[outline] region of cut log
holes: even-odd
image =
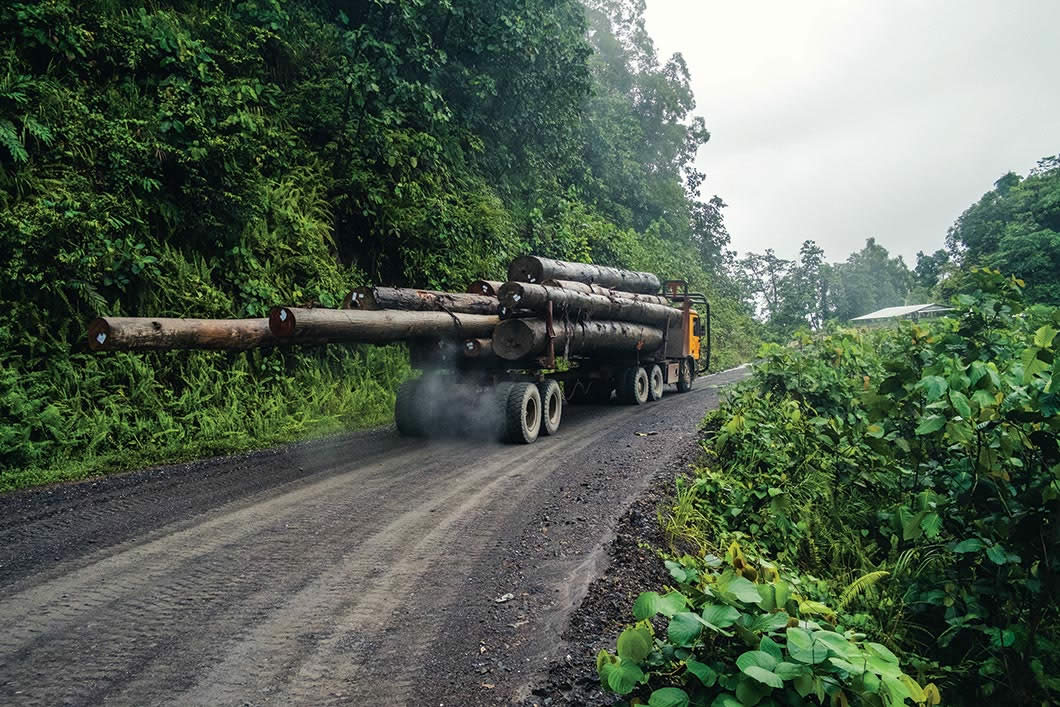
[[[500,288],[503,283],[499,281],[481,280],[477,280],[468,285],[467,292],[470,293],[492,297],[496,297]]]
[[[534,256],[519,256],[509,265],[508,280],[539,284],[550,279],[574,281],[590,284],[595,284],[624,291],[650,294],[658,292],[662,284],[655,274],[617,269],[612,267],[556,260]]]
[[[557,356],[575,355],[632,353],[638,351],[649,353],[658,350],[663,341],[663,331],[659,328],[636,323],[608,321],[592,321],[575,323],[567,322],[555,325],[554,351]],[[541,319],[508,319],[498,325],[493,335],[493,351],[502,358],[512,360],[544,355],[548,349],[548,338],[545,321]]]
[[[448,338],[489,337],[499,320],[498,316],[459,313],[389,310],[367,311],[276,307],[270,312],[269,326],[275,336],[298,341],[304,339],[325,339],[332,342],[387,343],[417,338]]]
[[[465,340],[463,347],[463,353],[466,358],[489,358],[495,356],[492,339],[486,338],[472,338]]]
[[[662,295],[657,295],[628,292],[605,287],[599,285],[570,281],[550,279],[541,283],[548,287],[555,287],[572,290],[586,294],[594,294],[627,298],[642,302],[664,305],[670,305],[671,301]]]
[[[518,307],[542,313],[551,301],[553,308],[553,316],[557,318],[564,316],[584,316],[605,320],[628,321],[664,327],[681,319],[681,311],[671,306],[642,302],[623,297],[588,294],[574,290],[520,282],[510,282],[501,287],[499,298],[503,307],[512,309]]]
[[[435,311],[490,315],[498,313],[499,303],[495,297],[466,293],[454,293],[404,288],[378,287],[358,287],[349,293],[343,303],[343,309],[376,310]]]
[[[199,319],[132,317],[106,317],[96,319],[88,325],[88,344],[91,349],[97,351],[197,349],[220,350],[247,350],[263,346],[282,343],[271,333],[268,319]]]

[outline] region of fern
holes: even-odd
[[[53,134],[50,128],[42,124],[31,116],[25,115],[22,119],[24,130],[45,146],[50,146],[53,140]]]
[[[24,163],[28,161],[28,154],[19,138],[18,134],[14,125],[11,121],[4,119],[0,119],[0,143],[6,147],[12,158],[17,163]]]
[[[891,574],[887,571],[879,571],[871,572],[860,577],[852,583],[842,592],[837,608],[840,612],[853,600],[869,591],[874,585]]]

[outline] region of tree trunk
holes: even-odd
[[[247,350],[263,346],[291,343],[275,339],[270,329],[268,319],[200,319],[129,317],[104,317],[92,321],[88,328],[88,344],[91,349],[97,351],[194,349],[225,350]]]
[[[508,277],[509,281],[540,283],[550,279],[576,281],[588,284],[593,284],[625,291],[650,294],[658,292],[661,286],[660,280],[654,274],[617,269],[612,267],[555,260],[536,256],[522,256],[515,259],[509,266]]]
[[[639,351],[650,353],[658,350],[663,341],[663,331],[658,328],[636,323],[608,321],[591,321],[578,323],[559,323],[555,325],[554,351],[557,356],[599,354],[633,353]],[[545,322],[541,319],[509,319],[497,326],[493,336],[493,347],[496,354],[504,359],[513,360],[543,355],[548,351],[548,339]]]
[[[642,302],[664,305],[670,305],[671,301],[662,295],[657,295],[627,292],[594,284],[588,284],[574,281],[550,279],[540,283],[546,286],[572,290],[586,294],[594,294],[627,298]]]
[[[343,309],[366,310],[393,310],[454,312],[489,315],[497,313],[499,306],[498,300],[494,297],[467,293],[452,293],[406,288],[374,287],[358,287],[349,293],[343,303]]]
[[[573,290],[519,282],[509,282],[502,287],[499,296],[502,305],[507,308],[519,307],[542,313],[551,301],[553,305],[553,316],[558,319],[563,316],[584,316],[605,320],[628,321],[647,324],[664,328],[681,317],[681,310],[668,306],[638,301],[623,297],[588,294]]]
[[[477,280],[468,285],[467,292],[470,293],[492,297],[496,297],[500,288],[503,283],[499,281],[481,280]]]
[[[499,320],[497,316],[460,313],[403,311],[397,310],[364,311],[354,310],[310,309],[276,307],[270,312],[269,327],[275,336],[298,341],[304,339],[324,339],[330,342],[388,343],[416,338],[452,338],[489,337]]]

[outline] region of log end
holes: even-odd
[[[532,256],[519,256],[512,261],[509,267],[508,274],[508,280],[517,282],[540,283],[544,280],[543,266],[539,258]]]
[[[90,323],[87,330],[88,344],[91,350],[96,351],[109,349],[111,344],[111,328],[109,323],[106,319],[101,317],[94,320]]]
[[[269,319],[269,328],[273,335],[279,337],[291,337],[294,333],[296,324],[294,312],[290,308],[284,307],[275,307],[270,310]]]
[[[380,310],[371,287],[356,287],[346,297],[343,304],[343,309],[370,310]]]
[[[476,280],[469,285],[467,289],[467,293],[492,297],[496,297],[502,283],[486,280]]]
[[[503,284],[499,290],[497,295],[500,302],[504,308],[510,311],[522,307],[523,294],[523,283],[514,281]]]
[[[509,319],[501,322],[494,331],[492,340],[494,352],[500,357],[509,360],[516,360],[524,358],[533,353],[534,345],[534,332],[525,319]]]
[[[467,358],[481,358],[491,356],[493,352],[493,344],[491,339],[474,338],[465,340],[462,347],[463,355]]]

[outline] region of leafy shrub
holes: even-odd
[[[673,508],[661,515],[676,552],[684,545],[701,558],[733,538],[802,581],[800,592],[833,606],[836,625],[872,635],[916,668],[919,680],[936,683],[950,704],[1045,704],[1060,697],[1060,616],[1056,599],[1060,488],[1060,405],[1059,309],[1023,305],[1021,281],[979,268],[966,274],[974,290],[955,299],[956,315],[927,325],[907,322],[889,330],[862,332],[842,329],[786,347],[766,345],[752,375],[705,424],[708,460],[691,479],[679,480]]]
[[[617,656],[602,650],[596,661],[604,689],[630,695],[641,683],[654,686],[646,703],[658,707],[770,705],[799,704],[812,697],[820,703],[881,705],[902,704],[908,699],[927,706],[940,703],[939,691],[932,683],[923,687],[901,669],[899,658],[885,645],[868,640],[864,634],[837,624],[836,612],[807,593],[797,578],[782,576],[771,564],[752,568],[735,542],[728,550],[725,560],[709,555],[701,559],[686,556],[679,562],[666,562],[678,588],[663,595],[653,592],[641,593],[632,609],[638,623],[622,632],[617,642]],[[665,635],[652,624],[660,615],[666,619]]]

